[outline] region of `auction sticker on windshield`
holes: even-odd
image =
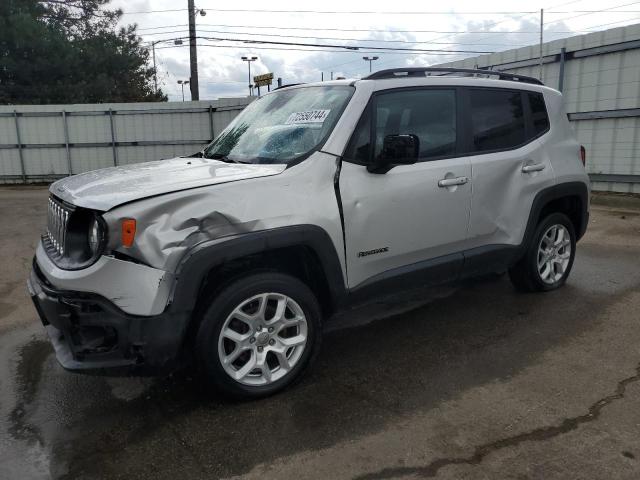
[[[286,125],[297,124],[322,123],[325,121],[330,111],[329,109],[318,109],[316,110],[312,110],[292,113],[288,118],[285,123]]]

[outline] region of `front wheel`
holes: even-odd
[[[513,267],[509,271],[510,280],[519,291],[547,291],[557,289],[565,283],[570,273],[574,259],[576,247],[576,238],[573,224],[567,216],[561,213],[555,213],[548,216],[540,222],[523,258]]]
[[[216,295],[205,312],[196,339],[196,349],[200,366],[215,388],[228,396],[236,398],[257,398],[267,396],[285,388],[298,379],[317,353],[320,344],[321,328],[320,310],[316,298],[306,285],[294,277],[275,273],[262,273],[245,277],[231,284]]]

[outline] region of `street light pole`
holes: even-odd
[[[178,80],[177,83],[181,85],[182,89],[182,99],[183,103],[185,101],[184,94],[184,86],[190,83],[190,81],[186,80]]]
[[[255,61],[259,58],[255,56],[249,57],[244,56],[240,58],[242,59],[242,60],[247,62],[248,64],[248,69],[249,89],[249,96],[252,96],[253,90],[252,91],[251,72],[251,61]]]
[[[165,39],[161,40],[151,41],[152,51],[153,64],[154,74],[154,91],[157,95],[158,90],[157,71],[156,62],[155,45],[159,43],[173,41],[175,46],[179,46],[183,44],[182,39]]]
[[[362,59],[369,62],[370,72],[371,74],[372,70],[372,62],[379,59],[379,57],[377,56],[370,57],[366,56]]]
[[[152,55],[153,59],[154,79],[154,93],[158,94],[157,93],[158,89],[157,78],[156,59],[155,50],[155,44],[159,41],[153,41],[152,44]]]

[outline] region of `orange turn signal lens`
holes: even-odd
[[[121,242],[123,246],[128,248],[132,246],[134,242],[136,230],[136,219],[123,219],[122,222],[121,238]]]

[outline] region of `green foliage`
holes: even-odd
[[[46,104],[157,101],[166,101],[168,97],[161,91],[153,92],[153,68],[149,66],[149,52],[136,33],[136,25],[131,25],[118,29],[117,24],[122,14],[121,10],[108,10],[103,8],[110,0],[0,0],[0,104]]]

